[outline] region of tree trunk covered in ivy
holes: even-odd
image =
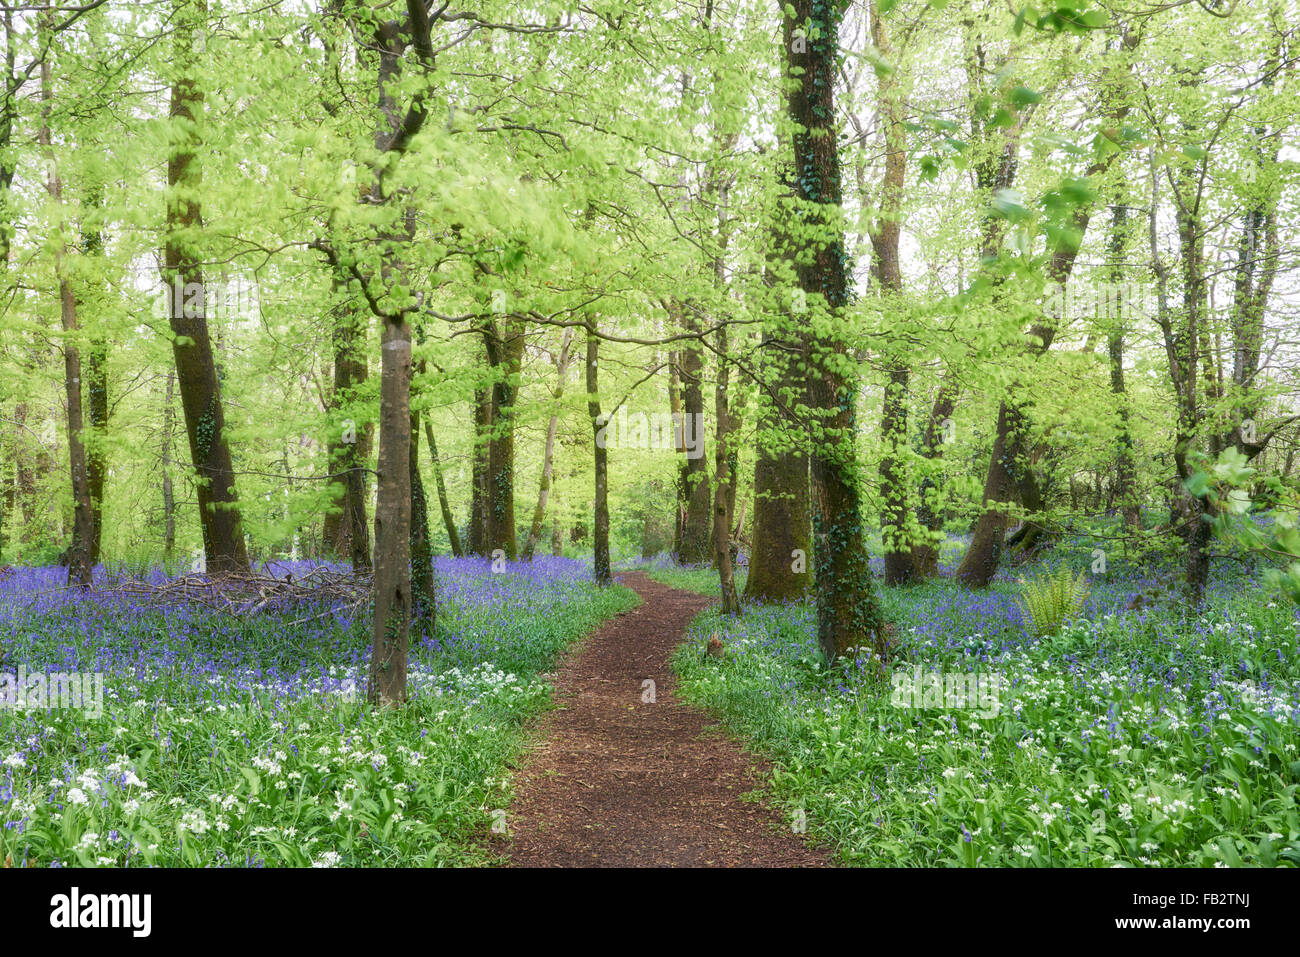
[[[340,478],[332,486],[340,510],[327,517],[324,535],[327,550],[340,556],[346,548],[355,572],[369,572],[371,564],[366,468],[373,444],[373,425],[359,407],[368,378],[369,365],[365,355],[367,322],[365,316],[346,301],[338,305],[333,327],[334,380],[331,402],[337,436],[330,444],[331,474]],[[336,270],[336,286],[341,292],[347,289],[347,276]]]
[[[776,263],[788,270],[795,252],[787,223],[792,191],[782,190],[768,226],[772,250],[765,278],[772,304],[763,324],[761,356],[765,367],[762,376],[767,388],[760,390],[755,443],[753,532],[744,597],[756,602],[783,602],[804,598],[812,587],[812,553],[809,470],[806,434],[799,421],[799,410],[806,404],[807,334],[800,326],[806,321],[780,283]]]
[[[778,602],[798,599],[808,592],[812,580],[811,557],[811,529],[809,505],[809,459],[806,451],[790,445],[783,446],[763,444],[760,424],[760,446],[755,460],[753,534],[745,592],[747,601]]]
[[[494,374],[491,396],[492,427],[488,444],[486,498],[484,513],[485,549],[489,555],[499,549],[512,561],[518,557],[514,496],[515,430],[519,384],[525,340],[522,324],[515,320],[491,321],[485,328],[483,334],[490,365]]]
[[[807,401],[817,419],[811,459],[815,569],[819,643],[828,661],[858,648],[871,653],[881,668],[889,655],[866,552],[855,441],[855,383],[849,375],[841,333],[849,286],[842,214],[842,190],[834,107],[839,27],[845,5],[841,0],[799,0],[785,7],[795,13],[784,18],[783,32],[789,88],[788,110],[795,127],[793,135],[795,184],[810,248],[797,267],[798,283],[807,295],[809,308],[823,310],[830,321],[811,337]]]
[[[1200,433],[1212,395],[1199,395],[1198,383],[1202,379],[1197,360],[1208,355],[1208,278],[1205,274],[1205,242],[1207,230],[1202,195],[1203,170],[1185,169],[1175,178],[1173,194],[1177,208],[1176,216],[1182,283],[1182,306],[1171,352],[1176,356],[1179,414],[1174,456],[1179,479],[1185,483],[1194,470],[1193,456],[1201,447],[1203,440]],[[1201,607],[1209,578],[1213,512],[1206,498],[1183,491],[1184,533],[1187,549],[1184,578],[1188,597],[1193,606]],[[1191,140],[1198,131],[1195,121],[1185,121],[1185,132]],[[1217,455],[1215,434],[1210,434],[1210,452]],[[1200,383],[1208,394],[1213,385],[1211,381]]]

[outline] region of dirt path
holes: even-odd
[[[516,798],[506,820],[511,837],[505,852],[514,866],[626,866],[827,866],[829,855],[809,848],[775,811],[741,796],[761,785],[762,770],[702,712],[675,700],[669,661],[691,618],[709,603],[709,599],[653,582],[642,573],[626,573],[620,580],[642,596],[642,606],[609,622],[587,639],[579,652],[564,659],[556,681],[558,708],[544,719],[541,742],[515,777]],[[654,681],[655,703],[642,702],[646,679]]]

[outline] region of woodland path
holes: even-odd
[[[722,732],[706,713],[677,701],[669,662],[691,619],[711,602],[708,598],[657,583],[634,571],[619,578],[642,597],[642,605],[604,624],[563,660],[555,680],[557,708],[542,718],[538,743],[515,776],[515,799],[508,814],[508,864],[527,867],[829,866],[829,854],[809,847],[777,812],[746,795],[763,785],[762,765]],[[643,681],[654,681],[655,703],[643,703]]]

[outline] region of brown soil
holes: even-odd
[[[507,817],[508,839],[497,838],[514,867],[828,866],[830,855],[806,845],[787,820],[750,795],[762,784],[763,765],[727,737],[704,712],[676,701],[670,659],[692,617],[710,603],[706,598],[653,582],[642,573],[627,573],[621,581],[642,596],[643,605],[607,623],[564,660],[556,679],[556,710],[548,714],[539,730],[541,740],[515,778],[515,799]],[[654,681],[655,703],[643,702],[646,680]]]

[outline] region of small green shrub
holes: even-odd
[[[1032,580],[1020,579],[1022,588],[1017,601],[1026,627],[1033,636],[1040,637],[1058,634],[1065,622],[1079,613],[1089,593],[1089,588],[1083,570],[1076,577],[1068,566],[1062,565],[1055,573],[1048,572]]]

